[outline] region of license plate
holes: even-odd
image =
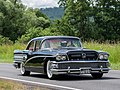
[[[91,70],[89,69],[84,69],[86,68],[82,69],[84,68],[80,69],[80,74],[90,74]]]

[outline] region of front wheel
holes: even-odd
[[[49,61],[47,61],[46,72],[49,79],[54,79],[55,77],[56,76],[52,73],[51,68],[52,70],[52,63],[49,59]]]
[[[98,79],[102,78],[103,74],[104,73],[93,73],[91,74],[93,78]]]
[[[30,75],[30,71],[26,71],[24,66],[22,62],[21,64],[20,69],[21,74],[24,76],[29,76]]]

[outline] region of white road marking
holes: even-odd
[[[7,77],[2,77],[0,76],[1,79],[5,79],[10,80],[17,81],[21,82],[34,84],[47,86],[53,87],[66,89],[71,90],[82,90],[84,89],[79,89],[70,87],[62,86],[51,84],[43,83],[37,82],[29,81],[18,79],[11,78]]]

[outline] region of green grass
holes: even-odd
[[[106,43],[102,44],[104,43],[100,44],[96,42],[86,42],[82,45],[86,47],[86,48],[98,50],[102,50],[109,53],[110,55],[109,59],[111,63],[111,68],[114,69],[119,69],[120,71],[120,43],[116,44],[110,44]]]
[[[17,43],[13,45],[1,45],[0,48],[0,62],[3,63],[9,63],[13,62],[13,56],[14,50],[18,49],[21,50],[25,49],[26,45]]]
[[[120,62],[116,63],[111,63],[111,68],[115,70],[120,70]]]
[[[0,79],[0,90],[50,90],[50,89],[43,87],[41,87],[34,85],[23,83],[18,82],[14,81],[6,80]]]
[[[26,86],[19,83],[11,82],[13,81],[4,80],[0,80],[0,90],[26,90],[27,87]]]
[[[102,50],[107,52],[110,54],[109,61],[110,59],[112,69],[119,69],[120,71],[120,43],[116,44],[112,44],[104,43],[100,44],[96,42],[84,42],[83,44],[83,48],[84,47],[91,49],[98,50]],[[0,62],[3,63],[12,63],[13,61],[13,54],[14,50],[19,49],[20,50],[24,50],[26,46],[27,45],[17,43],[13,45],[4,45],[0,46]]]

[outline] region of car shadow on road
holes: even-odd
[[[89,75],[57,75],[55,79],[52,80],[63,81],[75,81],[82,80],[80,81],[87,80],[107,80],[116,79],[120,79],[120,78],[112,77],[104,76],[100,79],[95,79],[91,77],[93,76]],[[28,77],[39,78],[48,79],[46,75],[42,74],[32,74]]]
[[[106,77],[104,76],[100,79],[95,79],[91,77],[93,76],[89,75],[64,75],[60,76],[57,76],[59,77],[55,79],[61,81],[73,81],[82,80],[80,81],[89,80],[103,80],[116,79],[120,79],[120,78],[110,77]]]

